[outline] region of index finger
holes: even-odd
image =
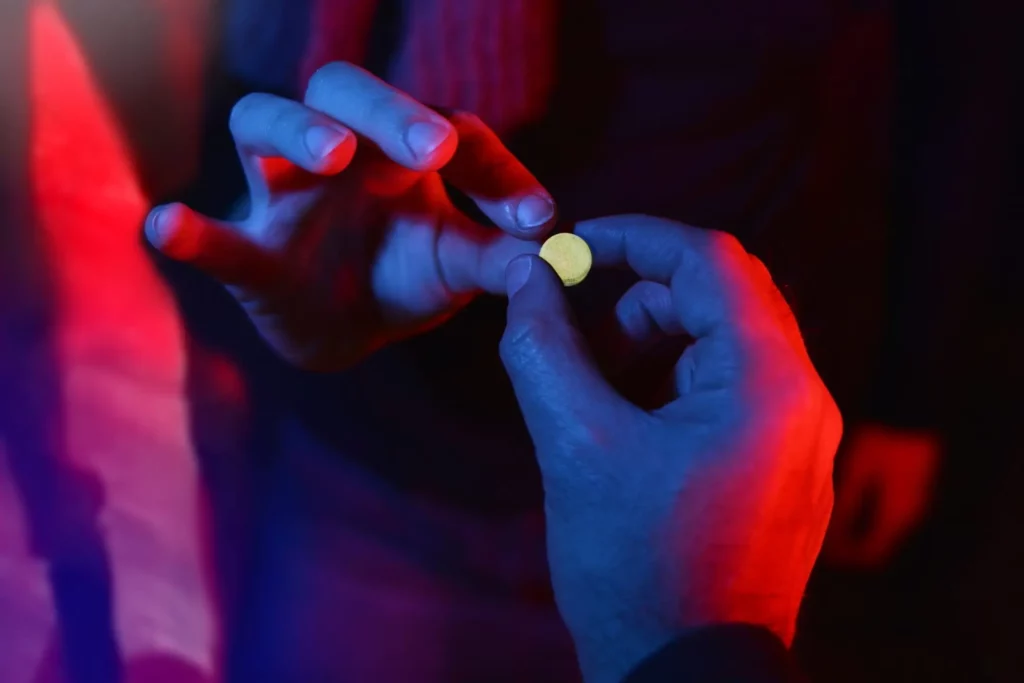
[[[624,215],[582,222],[576,225],[575,233],[587,242],[593,254],[595,265],[627,265],[642,278],[670,286],[677,314],[688,333],[695,338],[727,335],[744,341],[779,336],[779,326],[765,306],[749,267],[749,256],[737,240],[729,234],[696,228],[668,220],[639,215]]]

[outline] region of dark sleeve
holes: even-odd
[[[671,642],[646,660],[628,676],[624,683],[681,683],[685,682],[714,683],[805,683],[803,678],[784,644],[768,630],[760,627],[738,624],[711,626],[692,632]]]
[[[898,0],[895,4],[895,77],[888,307],[881,359],[871,417],[897,428],[937,429],[952,408],[956,377],[969,377],[962,367],[985,300],[987,277],[1000,227],[1000,212],[1010,178],[1008,141],[1015,127],[1009,112],[1017,66],[1011,54],[1015,44],[1014,27],[1019,26],[1020,4],[988,0],[967,3],[956,0]]]

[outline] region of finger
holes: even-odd
[[[349,129],[328,117],[297,102],[267,94],[251,94],[241,99],[232,110],[229,126],[244,162],[254,167],[253,157],[284,159],[312,173],[320,175],[333,175],[344,169],[351,161],[356,149],[356,137]]]
[[[676,313],[669,288],[659,283],[643,280],[636,283],[619,299],[612,314],[601,325],[595,336],[595,354],[599,357],[601,366],[611,373],[616,373],[656,346],[667,337],[680,335],[685,332]]]
[[[147,238],[153,246],[168,257],[195,267],[232,289],[237,295],[242,297],[280,286],[283,274],[277,259],[243,237],[230,225],[204,217],[182,204],[154,208],[147,219],[145,230]]]
[[[338,121],[375,144],[393,161],[412,170],[436,170],[450,160],[458,144],[458,139],[454,128],[444,117],[360,68],[347,63],[335,62],[322,67],[310,78],[305,97],[305,105]]]
[[[550,231],[556,221],[556,207],[550,195],[535,178],[502,143],[496,134],[477,117],[464,111],[450,114],[449,119],[457,132],[458,144],[454,156],[441,170],[441,175],[449,182],[470,197],[487,217],[503,230],[524,239],[538,239]]]
[[[602,377],[593,362],[580,334],[571,321],[571,313],[559,279],[548,265],[535,256],[524,256],[511,261],[507,274],[509,301],[507,326],[500,347],[501,357],[511,380],[528,429],[537,445],[576,440],[590,441],[599,437],[602,430],[613,429],[627,406]]]
[[[771,349],[764,344],[766,340],[784,336],[774,314],[764,303],[758,287],[750,273],[748,255],[736,239],[724,233],[699,229],[665,220],[642,216],[618,216],[579,223],[574,231],[590,245],[596,265],[627,265],[643,278],[671,286],[677,315],[685,330],[695,338],[716,337],[728,340],[740,350],[759,358]]]
[[[446,286],[456,295],[482,291],[497,295],[506,293],[505,272],[510,262],[518,256],[539,254],[539,245],[535,242],[521,240],[502,232],[479,225],[465,218],[453,217],[442,229],[437,239],[437,267]]]
[[[616,305],[615,315],[619,331],[632,347],[639,350],[650,348],[665,336],[675,336],[685,332],[675,312],[670,289],[662,284],[644,280],[634,284],[623,296]]]

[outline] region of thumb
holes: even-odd
[[[572,314],[560,280],[551,268],[535,255],[515,257],[506,270],[506,285],[510,296],[507,324],[500,348],[502,359],[512,383],[527,426],[538,450],[557,441],[591,439],[602,429],[615,423],[611,416],[627,405],[601,375],[572,320]]]

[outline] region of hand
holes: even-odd
[[[837,407],[812,367],[793,316],[765,268],[731,237],[649,217],[622,216],[579,224],[575,232],[590,244],[597,265],[628,265],[643,279],[623,296],[616,309],[624,336],[646,349],[655,335],[689,333],[695,340],[674,368],[678,398],[649,413],[623,400],[599,373],[571,317],[560,283],[546,264],[531,255],[513,260],[506,274],[510,301],[501,353],[536,449],[545,488],[549,562],[558,606],[574,638],[586,680],[593,682],[619,681],[644,658],[691,627],[730,621],[763,625],[790,643],[803,591],[823,539],[832,503],[832,463],[842,429]]]
[[[200,268],[229,288],[267,342],[289,362],[310,370],[337,370],[353,364],[380,346],[437,325],[482,291],[504,293],[504,268],[513,256],[538,250],[531,241],[543,235],[554,222],[554,205],[549,195],[479,119],[461,112],[446,118],[354,66],[337,62],[321,68],[310,80],[303,104],[264,94],[251,95],[238,102],[229,121],[249,184],[252,206],[247,219],[232,223],[216,221],[177,205],[154,209],[147,223],[147,236],[166,255]],[[445,191],[444,180],[463,191],[500,230],[476,224],[455,208]]]
[[[850,567],[876,569],[884,567],[907,538],[921,523],[928,514],[941,457],[941,446],[938,438],[932,433],[903,431],[870,424],[857,428],[851,435],[838,482],[834,515],[824,548],[824,556],[829,562]]]

